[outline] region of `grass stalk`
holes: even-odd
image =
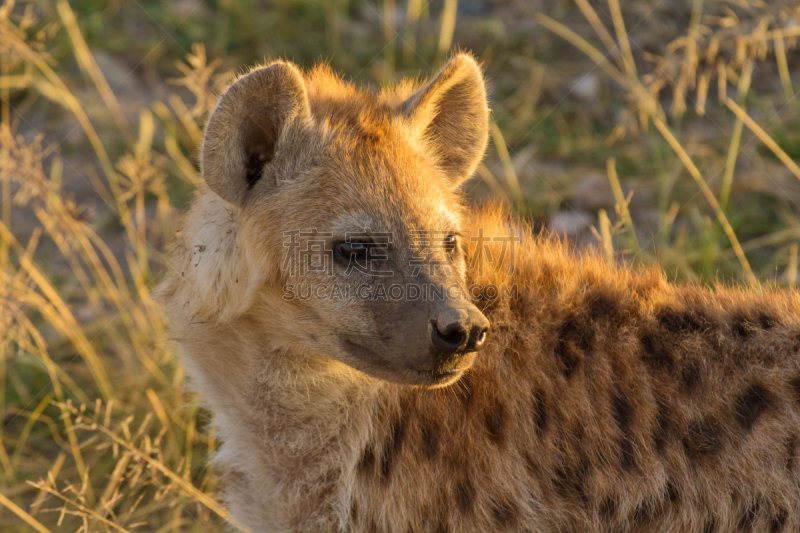
[[[624,69],[624,60],[621,55],[619,47],[604,25],[601,21],[596,12],[591,6],[588,0],[576,0],[577,5],[600,39],[606,47],[610,55],[614,57],[620,69]]]
[[[791,287],[795,287],[797,283],[798,265],[798,243],[792,243],[789,248],[789,254],[788,265],[786,271],[786,278],[788,283]]]
[[[730,195],[734,174],[743,128],[743,122],[738,116],[735,121],[728,152],[720,193],[720,202],[723,207],[727,207]],[[737,101],[743,106],[750,87],[754,62],[752,58],[747,58],[743,72],[739,80],[737,91]]]
[[[636,256],[640,256],[642,252],[637,238],[633,221],[629,209],[629,200],[625,198],[616,170],[616,162],[614,158],[609,158],[607,162],[607,173],[614,197],[622,219],[625,225],[628,235],[628,239],[632,250]]]
[[[724,102],[734,113],[759,139],[763,144],[767,146],[782,163],[800,180],[800,168],[772,138],[737,104],[729,98]]]
[[[417,25],[422,12],[422,0],[409,0],[407,5],[406,16],[406,26],[403,32],[403,60],[404,64],[409,64],[414,58],[417,53]]]
[[[505,140],[501,131],[494,121],[490,121],[490,133],[502,165],[504,170],[505,178],[511,192],[511,196],[517,209],[521,214],[524,210],[524,201],[520,186]]]
[[[759,282],[755,276],[735,233],[722,209],[699,170],[693,162],[682,146],[662,120],[656,117],[651,117],[655,126],[673,149],[700,188],[714,212],[729,240],[739,261],[745,276],[749,283],[754,286],[759,286]]]
[[[0,494],[0,503],[21,519],[38,533],[50,533],[50,530],[43,525],[31,515],[21,508],[8,498],[1,493]]]
[[[477,172],[481,178],[489,187],[496,196],[500,197],[503,201],[509,205],[513,205],[508,195],[498,180],[486,166],[484,163],[480,163],[477,168]]]
[[[73,52],[80,68],[90,77],[103,101],[108,109],[120,132],[129,137],[129,131],[130,125],[119,103],[83,37],[75,16],[67,0],[59,0],[56,5],[62,22],[68,33],[71,43]]]
[[[383,0],[383,26],[385,46],[383,52],[384,82],[388,84],[393,83],[396,69],[395,63],[396,55],[397,26],[396,21],[396,4],[395,0]]]
[[[436,65],[443,61],[451,47],[455,29],[458,2],[455,0],[444,0],[444,5],[441,14],[441,23],[436,55]]]
[[[604,254],[607,264],[612,265],[614,264],[614,250],[611,232],[611,225],[610,220],[605,209],[600,209],[598,213],[601,241]]]
[[[783,33],[778,33],[773,39],[775,55],[782,86],[787,102],[793,101],[795,96],[791,80],[786,53],[784,37]]]

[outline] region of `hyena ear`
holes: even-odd
[[[254,70],[236,80],[221,96],[206,126],[202,149],[201,164],[204,180],[213,191],[229,203],[239,206],[243,204],[248,194],[265,174],[270,162],[280,153],[291,137],[310,121],[310,109],[302,74],[293,64],[282,62],[275,62],[268,66]]]
[[[413,131],[437,160],[440,167],[455,184],[460,184],[471,176],[484,154],[488,138],[489,113],[484,80],[480,67],[470,55],[460,54],[452,58],[433,79],[421,87],[409,98],[400,105],[400,110],[411,122]]]

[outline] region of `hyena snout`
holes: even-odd
[[[430,335],[433,346],[446,358],[458,354],[473,352],[480,350],[484,344],[490,325],[489,321],[475,306],[468,302],[454,302],[436,309],[431,320]]]

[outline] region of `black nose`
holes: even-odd
[[[488,326],[482,325],[476,325],[471,327],[468,332],[466,327],[458,322],[454,322],[445,326],[441,331],[438,324],[434,323],[431,329],[431,336],[434,346],[446,353],[455,353],[461,351],[476,351],[482,347],[486,337]]]
[[[471,330],[470,335],[469,341],[466,348],[466,351],[476,351],[481,349],[486,339],[488,330],[488,326],[473,326]]]

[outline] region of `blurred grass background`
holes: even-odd
[[[483,62],[492,88],[493,122],[489,154],[465,192],[476,201],[498,196],[536,229],[556,232],[617,262],[660,265],[672,280],[795,286],[800,235],[800,116],[798,112],[800,7],[783,0],[437,0],[72,0],[5,0],[0,11],[0,394],[4,417],[0,440],[0,531],[224,531],[228,526],[207,457],[217,447],[209,416],[186,386],[152,291],[166,266],[163,253],[199,179],[197,149],[205,117],[230,76],[253,63],[282,57],[308,67],[322,59],[357,83],[375,87],[406,76],[431,75],[455,48],[470,50]]]

